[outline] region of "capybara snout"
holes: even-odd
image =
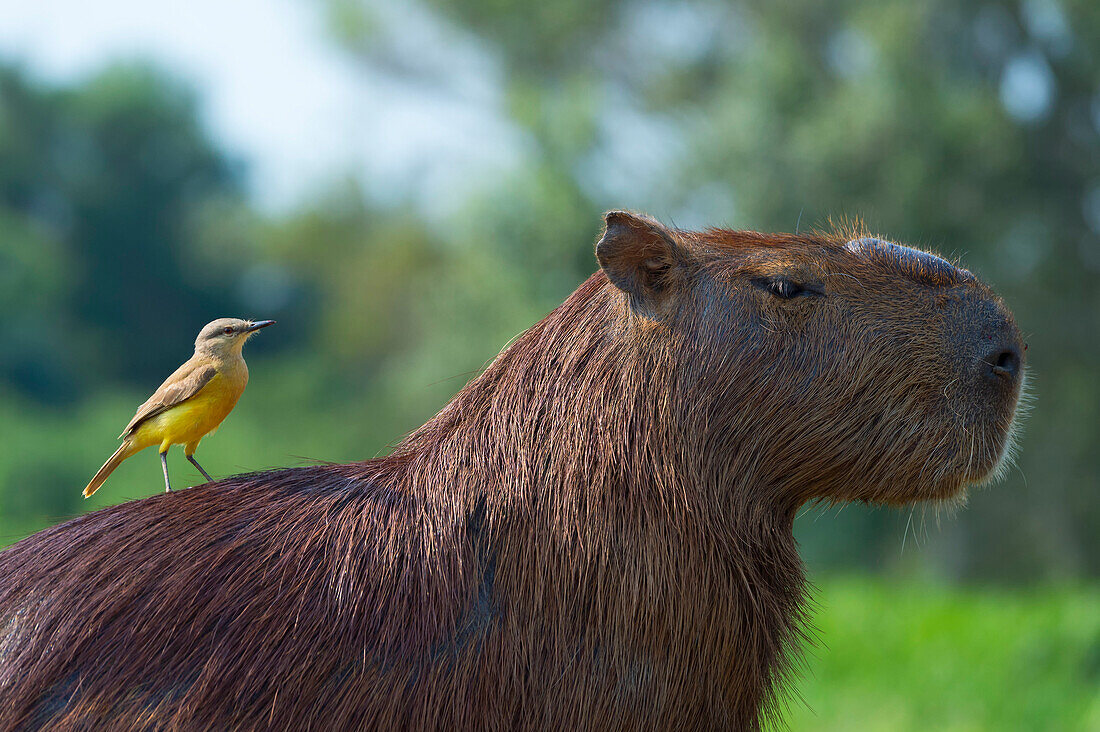
[[[955,320],[947,324],[947,347],[957,349],[960,376],[975,390],[975,398],[995,402],[1003,402],[1006,408],[1011,407],[1023,376],[1023,344],[1021,334],[1012,316],[1000,301],[980,286],[972,286],[958,296],[959,304],[949,316]]]
[[[918,299],[931,299],[943,314],[943,345],[948,359],[953,353],[960,383],[974,390],[974,400],[991,404],[994,409],[1010,412],[1014,410],[1023,373],[1023,348],[1022,337],[1012,315],[998,297],[969,271],[956,266],[933,254],[872,238],[863,238],[847,243],[847,248],[926,288],[923,293],[917,291]]]
[[[962,433],[961,447],[966,449],[967,464],[960,467],[963,484],[978,483],[999,475],[1006,462],[1004,458],[1012,449],[1018,402],[1026,377],[1022,335],[1013,317],[1002,301],[980,282],[974,281],[955,288],[960,291],[951,294],[952,302],[945,308],[944,337],[945,350],[955,356],[949,362],[956,371],[957,382],[946,390],[950,401],[957,414],[954,422],[957,431]],[[960,464],[961,453],[954,462]]]

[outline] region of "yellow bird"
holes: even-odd
[[[248,370],[242,355],[243,344],[258,330],[273,324],[274,320],[254,321],[231,318],[223,318],[207,323],[196,338],[194,355],[175,371],[138,410],[121,435],[123,443],[99,470],[83,491],[85,499],[93,494],[122,461],[149,446],[158,445],[167,493],[171,490],[167,468],[166,453],[172,444],[182,444],[187,458],[209,482],[213,480],[193,457],[202,438],[216,429],[234,407],[247,385]]]

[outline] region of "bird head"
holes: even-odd
[[[240,352],[245,342],[256,332],[260,329],[275,324],[274,320],[253,321],[235,318],[220,318],[209,323],[200,331],[195,343],[196,351],[218,356],[225,356]]]

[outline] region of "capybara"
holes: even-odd
[[[507,348],[436,415],[382,459],[250,474],[104,509],[35,534],[0,555],[0,729],[754,729],[779,712],[804,633],[806,582],[791,527],[798,508],[809,501],[891,504],[952,500],[996,472],[1010,444],[1023,373],[1021,336],[1006,306],[972,274],[932,255],[861,235],[773,235],[723,230],[679,231],[640,215],[612,211],[595,249],[601,270]]]

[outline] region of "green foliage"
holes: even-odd
[[[919,541],[943,532],[933,562],[952,576],[1009,578],[1100,573],[1100,394],[1094,366],[1100,356],[1100,291],[1094,284],[1100,265],[1100,121],[1095,80],[1100,74],[1100,6],[1080,0],[971,3],[848,0],[840,3],[621,0],[617,2],[528,4],[491,0],[464,0],[430,4],[498,62],[509,121],[531,145],[519,174],[487,189],[454,223],[449,235],[462,241],[472,231],[480,249],[501,248],[496,279],[537,277],[519,302],[541,301],[539,283],[576,282],[593,267],[587,247],[600,208],[638,207],[677,224],[784,230],[828,225],[829,219],[862,218],[869,229],[955,258],[990,282],[1012,305],[1026,338],[1036,408],[1028,421],[1018,466],[1003,485],[975,494],[970,509],[928,531],[918,515]],[[854,507],[804,537],[808,556],[830,556],[837,564],[881,566],[866,557],[892,553],[909,526],[906,517]],[[403,50],[382,40],[402,32],[376,4],[343,0],[334,6],[359,8],[370,30],[359,35],[350,24],[337,40],[371,68],[415,69],[422,55],[445,54],[447,49]],[[859,537],[840,553],[831,541],[834,533]],[[447,84],[437,71],[424,71],[437,86]]]
[[[1100,728],[1100,592],[1095,588],[1049,587],[1040,592],[975,589],[960,590],[921,584],[898,585],[861,579],[838,579],[825,582],[817,596],[820,606],[815,623],[821,643],[808,654],[808,670],[797,683],[798,698],[789,699],[789,721],[791,730],[878,730],[893,732],[929,730],[1092,730]]]
[[[0,270],[4,270],[5,298],[16,304],[0,321],[0,377],[43,402],[68,402],[107,373],[123,371],[139,384],[170,372],[187,342],[179,337],[209,312],[231,311],[238,307],[223,271],[198,271],[191,255],[196,236],[191,223],[210,199],[234,199],[239,192],[230,161],[213,146],[199,126],[193,94],[162,74],[143,67],[113,67],[70,89],[42,89],[30,83],[18,69],[0,66]],[[141,358],[125,358],[137,338],[142,343]]]

